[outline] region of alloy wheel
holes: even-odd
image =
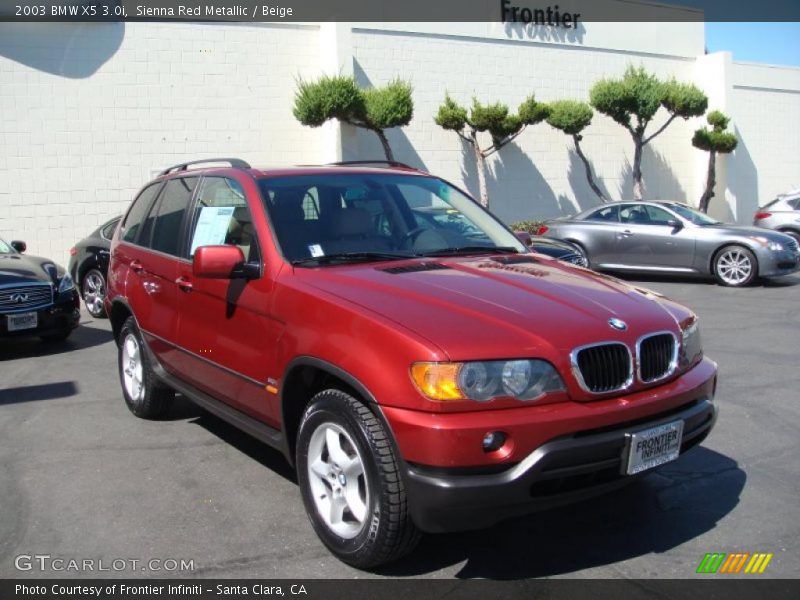
[[[717,268],[720,278],[726,283],[730,285],[740,285],[749,279],[753,270],[753,264],[751,258],[744,252],[741,249],[736,248],[725,251],[718,259],[717,264]]]
[[[105,282],[101,274],[93,270],[85,276],[83,283],[83,293],[84,301],[88,311],[94,316],[101,315],[104,309],[103,304],[106,293],[106,289]]]
[[[364,465],[361,455],[351,436],[345,429],[334,423],[326,422],[315,429],[310,440],[308,454],[308,478],[311,491],[318,514],[329,529],[343,539],[353,539],[362,531],[367,520],[368,508],[370,500]]]
[[[121,367],[123,375],[123,380],[126,392],[130,398],[134,403],[138,402],[142,399],[144,394],[143,373],[143,366],[142,362],[141,349],[137,339],[133,334],[128,334],[123,341],[121,361]]]

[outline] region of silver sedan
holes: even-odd
[[[550,221],[541,227],[539,233],[572,242],[583,249],[593,270],[689,274],[715,277],[720,284],[728,286],[746,286],[759,277],[772,277],[790,274],[800,269],[800,250],[795,239],[785,234],[758,228],[721,223],[682,203],[667,201],[646,202],[614,202],[590,209],[572,217]]]

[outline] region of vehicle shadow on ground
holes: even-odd
[[[94,347],[113,341],[113,335],[111,331],[82,325],[73,331],[69,338],[60,342],[45,342],[36,337],[26,338],[10,338],[0,342],[0,361],[20,359],[35,357],[52,356],[72,351]]]
[[[78,395],[78,387],[75,381],[63,381],[61,382],[51,383],[8,388],[0,390],[0,406],[21,403],[65,398]]]
[[[426,535],[414,554],[377,572],[389,576],[418,576],[466,561],[456,578],[481,578],[502,580],[554,576],[612,564],[648,554],[666,552],[712,529],[737,506],[747,476],[732,459],[706,448],[697,448],[674,463],[619,491],[588,501],[508,521],[487,530],[454,534]],[[686,565],[687,575],[696,569],[696,562]],[[651,573],[639,573],[646,578]]]
[[[165,419],[170,420],[189,419],[190,423],[198,425],[230,446],[235,448],[253,460],[293,483],[297,483],[294,470],[287,462],[282,453],[263,443],[196,405],[179,394]]]

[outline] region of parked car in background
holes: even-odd
[[[108,270],[111,240],[121,217],[118,216],[104,223],[85,238],[76,243],[70,250],[70,256],[68,270],[77,285],[87,310],[91,315],[97,318],[105,317],[104,301],[106,296]]]
[[[60,341],[66,339],[79,322],[79,299],[72,278],[63,268],[46,258],[24,255],[26,243],[16,240],[8,243],[0,238],[0,338],[23,336],[37,336],[46,341]]]
[[[779,196],[769,203],[762,207],[755,213],[753,224],[760,227],[776,230],[791,235],[800,245],[800,189],[795,191]]]
[[[790,274],[800,269],[800,251],[797,240],[785,234],[757,228],[722,223],[684,204],[670,201],[614,202],[590,209],[571,217],[546,222],[540,229],[540,234],[569,241],[579,246],[585,253],[592,269],[621,272],[641,272],[712,276],[722,285],[738,287],[750,284],[758,277],[772,277]]]
[[[517,236],[525,243],[532,252],[546,255],[581,267],[588,268],[588,260],[581,249],[574,244],[561,240],[539,236],[532,236],[524,232],[516,232]]]
[[[112,240],[107,309],[116,342],[122,397],[134,416],[154,419],[164,414],[177,391],[280,451],[295,468],[305,509],[318,538],[341,560],[366,569],[408,554],[423,531],[438,532],[486,527],[506,518],[612,490],[692,449],[708,435],[716,420],[717,365],[703,355],[698,319],[691,310],[652,292],[531,253],[513,233],[473,199],[442,179],[414,169],[337,166],[255,169],[237,158],[175,165],[147,184],[136,197]],[[418,216],[441,209],[464,216],[468,229],[421,227]]]

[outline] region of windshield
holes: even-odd
[[[525,246],[498,221],[460,191],[439,179],[424,176],[373,173],[367,174],[340,174],[306,175],[259,180],[259,186],[284,256],[293,263],[329,263],[336,257],[363,260],[389,260],[399,258],[448,254],[492,252],[526,252]]]
[[[666,206],[685,219],[688,220],[697,225],[710,225],[719,224],[720,222],[712,218],[701,212],[683,205],[677,204],[669,204]]]
[[[0,239],[0,254],[13,254],[17,252],[8,244],[1,238]]]

